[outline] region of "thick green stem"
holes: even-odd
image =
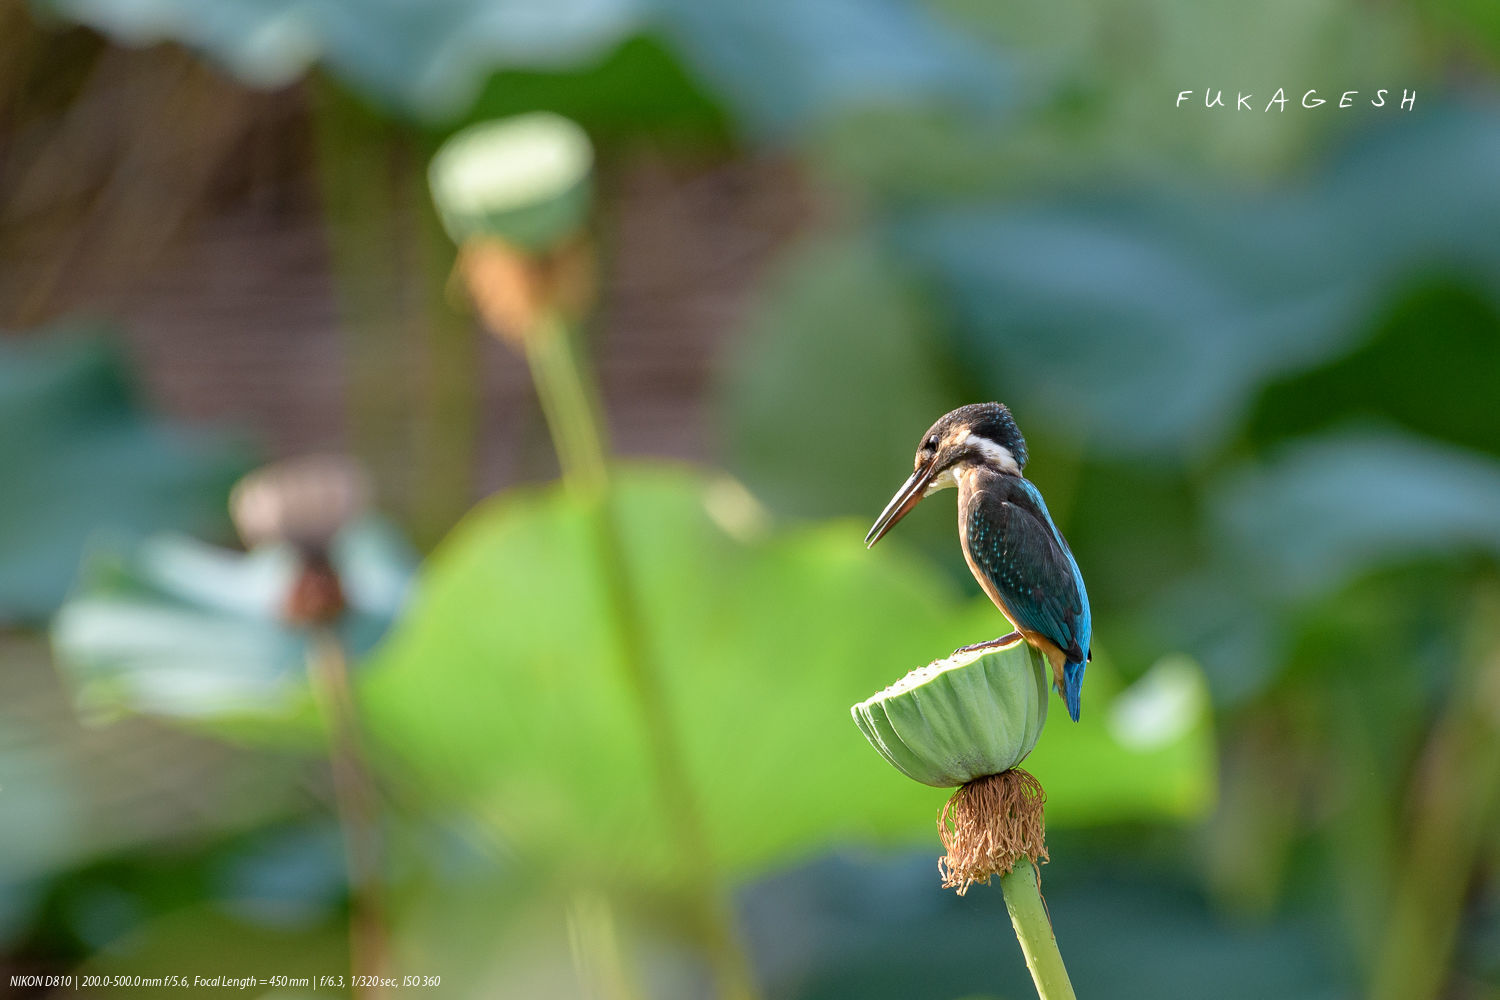
[[[1032,862],[1023,858],[1001,880],[1002,890],[1016,935],[1041,1000],[1074,1000],[1075,995],[1055,939],[1047,910],[1040,894],[1038,873]]]
[[[739,943],[732,910],[715,863],[706,829],[695,800],[676,735],[665,692],[652,665],[635,586],[630,574],[621,527],[612,502],[596,390],[574,351],[570,328],[555,311],[547,310],[525,335],[527,357],[566,482],[591,502],[605,598],[619,644],[621,664],[635,699],[670,825],[680,838],[679,849],[699,890],[693,895],[697,924],[713,968],[719,994],[725,1000],[752,1000],[758,995],[747,959]]]

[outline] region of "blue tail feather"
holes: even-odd
[[[1063,667],[1064,689],[1062,693],[1071,719],[1076,722],[1080,719],[1081,709],[1081,691],[1084,672],[1086,666],[1086,662],[1066,662]]]

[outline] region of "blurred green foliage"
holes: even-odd
[[[773,996],[827,999],[854,997],[882,1000],[922,996],[1026,997],[1035,994],[1023,964],[1001,960],[1005,944],[995,932],[1007,922],[1000,893],[971,892],[964,900],[932,892],[927,858],[886,860],[859,855],[824,859],[777,875],[747,893],[747,933],[771,943],[763,960],[776,977]],[[1250,1000],[1267,997],[1311,998],[1350,995],[1347,971],[1330,958],[1333,930],[1304,918],[1284,919],[1258,927],[1233,926],[1175,872],[1144,864],[1130,871],[1078,857],[1078,847],[1070,838],[1049,836],[1058,855],[1066,852],[1073,861],[1043,867],[1043,887],[1051,918],[1076,989],[1125,1000],[1199,997],[1209,982],[1215,995]],[[775,933],[784,924],[821,929],[814,939]]]
[[[1005,203],[962,201],[926,209],[896,208],[876,230],[882,250],[853,235],[804,250],[785,277],[771,283],[737,363],[727,368],[726,421],[734,466],[756,490],[785,510],[814,514],[868,512],[889,489],[931,415],[978,396],[1008,399],[1037,441],[1032,469],[1088,565],[1105,615],[1174,599],[1185,573],[1212,566],[1220,575],[1191,585],[1195,598],[1222,591],[1235,618],[1257,606],[1210,510],[1211,498],[1240,488],[1218,482],[1250,426],[1287,433],[1310,412],[1322,423],[1379,416],[1452,435],[1464,444],[1492,445],[1484,381],[1493,381],[1495,275],[1500,272],[1500,203],[1491,180],[1500,130],[1487,114],[1447,110],[1415,124],[1390,126],[1336,157],[1304,191],[1251,198],[1194,186]],[[1320,512],[1280,508],[1241,498],[1262,525],[1246,549],[1279,589],[1277,550],[1323,566],[1321,551],[1302,544],[1341,508],[1404,521],[1407,532],[1446,532],[1466,549],[1488,549],[1493,520],[1478,511],[1459,524],[1430,506],[1420,518],[1377,480],[1386,458],[1351,441],[1349,453],[1321,454],[1309,463],[1346,485]],[[1415,390],[1408,358],[1424,354],[1428,328],[1450,311],[1452,298],[1402,295],[1437,272],[1462,289],[1464,314],[1438,334],[1457,358],[1454,391]],[[1252,685],[1240,675],[1264,667],[1266,636],[1245,648],[1190,642],[1224,692],[1242,696]],[[1411,485],[1483,510],[1489,491],[1470,476],[1466,487],[1409,452],[1427,446],[1407,441]],[[1129,517],[1119,497],[1202,524],[1196,539],[1173,518]],[[1390,560],[1411,549],[1387,533],[1364,554]],[[1350,355],[1361,360],[1334,395],[1317,394]],[[1408,336],[1391,345],[1387,317],[1399,307]],[[1267,480],[1272,491],[1302,489],[1291,470]],[[1401,403],[1391,408],[1379,393],[1387,387]],[[948,533],[914,518],[934,539]]]
[[[995,624],[993,609],[957,602],[951,586],[902,552],[865,552],[854,523],[773,531],[749,495],[730,480],[685,470],[625,469],[615,499],[630,575],[639,593],[639,622],[716,858],[736,873],[756,872],[838,841],[920,842],[942,795],[893,776],[847,719],[849,705]],[[555,488],[500,498],[473,514],[430,560],[411,611],[363,680],[363,706],[373,732],[440,802],[456,802],[488,820],[517,855],[575,878],[671,885],[684,876],[658,800],[644,731],[621,671],[587,504]],[[1091,672],[1089,723],[1040,744],[1029,764],[1049,785],[1057,824],[1196,815],[1212,797],[1211,745],[1202,703],[1183,703],[1174,728],[1147,745],[1126,746],[1108,721],[1111,690],[1106,663]]]
[[[721,375],[725,463],[768,508],[717,473],[626,466],[616,498],[646,639],[715,849],[733,875],[758,972],[772,997],[1017,995],[1020,963],[996,959],[996,898],[956,901],[933,889],[931,862],[847,852],[847,844],[895,847],[926,839],[936,796],[891,775],[847,720],[847,707],[909,667],[999,629],[998,615],[972,595],[941,500],[914,512],[889,550],[863,553],[857,536],[906,471],[918,433],[950,405],[995,397],[1013,403],[1036,456],[1028,472],[1045,492],[1088,577],[1100,637],[1080,726],[1051,725],[1033,757],[1057,829],[1047,894],[1079,988],[1109,996],[1384,996],[1495,992],[1500,834],[1493,798],[1496,555],[1499,547],[1500,133],[1493,110],[1496,18],[1484,3],[1223,5],[852,1],[812,4],[598,0],[594,4],[34,0],[30,9],[84,22],[130,44],[170,38],[261,86],[325,69],[312,101],[325,203],[348,326],[355,437],[394,464],[424,462],[408,525],[426,540],[450,523],[474,426],[473,342],[440,299],[450,258],[426,216],[411,226],[425,156],[443,133],[469,120],[544,107],[578,117],[610,151],[642,140],[692,152],[767,148],[792,159],[823,210],[761,285]],[[392,804],[403,960],[441,964],[502,995],[573,996],[584,986],[577,942],[612,925],[657,996],[702,991],[693,926],[671,897],[684,889],[604,612],[585,510],[552,488],[508,493],[479,507],[435,551],[395,637],[361,668],[362,691]],[[107,364],[0,358],[0,415],[18,448],[20,512],[0,579],[0,616],[34,622],[56,605],[91,523],[221,533],[175,440],[127,406]],[[138,601],[154,614],[121,631],[137,654],[80,657],[86,672],[168,680],[178,697],[216,681],[193,664],[243,661],[252,677],[290,679],[297,641],[206,598],[214,579],[248,595],[275,575],[260,553],[168,587],[159,567],[179,543],[151,542],[93,575],[81,599],[107,611]],[[26,846],[28,893],[0,896],[0,919],[22,927],[44,873],[88,853],[47,851],[56,833],[87,821],[55,761],[12,735],[31,771],[0,759],[5,794],[27,796],[7,842]],[[154,921],[109,968],[213,941],[216,957],[278,962],[304,945],[238,917]],[[1273,90],[1308,84],[1333,101],[1342,89],[1418,88],[1417,111],[1259,111]],[[1254,113],[1202,110],[1202,86],[1256,93]],[[400,348],[426,335],[437,374],[416,388]],[[73,406],[89,400],[129,433],[121,450]],[[409,407],[426,430],[406,456],[394,446]],[[137,505],[78,485],[103,481],[146,493]],[[609,895],[595,911],[570,896],[582,884]]]
[[[298,572],[299,558],[285,546],[267,546],[245,553],[213,547],[188,537],[161,535],[130,546],[92,551],[78,587],[53,621],[53,639],[60,663],[66,667],[81,711],[96,719],[126,713],[171,717],[246,738],[305,740],[315,730],[306,678],[309,637],[284,623],[282,606]],[[333,540],[329,558],[341,579],[349,609],[336,627],[341,641],[357,656],[371,650],[401,610],[416,558],[391,525],[370,516],[345,527]]]
[[[319,62],[379,106],[423,119],[451,122],[471,109],[489,77],[499,69],[532,73],[580,70],[585,75],[572,89],[597,90],[588,74],[626,43],[648,38],[668,44],[689,76],[704,82],[739,122],[770,135],[801,131],[855,108],[899,101],[963,102],[988,91],[993,71],[981,52],[916,5],[845,0],[809,7],[792,0],[777,0],[748,6],[724,0],[597,0],[537,6],[517,0],[442,0],[417,6],[397,0],[326,0],[322,3],[170,0],[147,3],[91,0],[33,0],[38,9],[90,25],[130,44],[170,39],[197,49],[243,79],[265,87],[289,83]],[[858,46],[829,46],[830,39],[859,37]],[[639,50],[638,68],[648,65],[650,52]],[[647,80],[670,80],[670,73],[645,75]],[[622,81],[640,78],[623,70]]]
[[[41,621],[58,606],[72,583],[88,538],[100,533],[149,531],[169,526],[221,537],[229,528],[225,504],[230,484],[248,467],[248,452],[223,434],[169,425],[139,410],[121,361],[103,329],[59,329],[41,340],[0,342],[0,463],[7,483],[0,493],[0,546],[6,554],[0,565],[0,624]]]
[[[46,645],[34,639],[7,636],[0,643],[0,786],[4,804],[0,816],[0,951],[9,954],[38,947],[46,954],[99,950],[152,914],[168,911],[205,893],[196,883],[183,892],[180,861],[162,847],[260,837],[268,825],[301,808],[303,772],[277,757],[240,755],[213,742],[168,731],[141,720],[126,720],[107,727],[81,727],[48,659]]]

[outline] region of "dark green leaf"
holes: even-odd
[[[1427,556],[1450,556],[1476,550],[1500,559],[1500,461],[1395,432],[1345,431],[1304,439],[1285,448],[1270,461],[1227,478],[1217,493],[1217,517],[1247,573],[1252,571],[1264,592],[1284,604],[1331,590],[1372,568]]]
[[[1022,411],[1105,449],[1174,454],[1203,451],[1225,440],[1245,414],[1260,383],[1326,362],[1359,346],[1401,282],[1435,269],[1452,270],[1490,295],[1500,290],[1493,277],[1500,265],[1500,190],[1493,182],[1493,164],[1500,155],[1500,130],[1491,116],[1450,110],[1417,122],[1382,128],[1343,154],[1301,191],[1253,196],[1165,188],[1017,204],[953,205],[910,214],[894,229],[894,239],[954,302],[960,355]]]
[[[171,426],[150,419],[133,404],[118,357],[99,339],[69,335],[50,340],[0,342],[0,468],[5,470],[0,509],[0,623],[39,620],[54,611],[75,576],[87,538],[98,532],[144,532],[168,527],[212,535],[227,534],[226,500],[230,485],[248,464],[243,450],[218,435]]]

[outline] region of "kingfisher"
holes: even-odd
[[[958,532],[962,552],[975,579],[1015,630],[1001,637],[961,648],[956,653],[1002,646],[1023,639],[1042,652],[1052,666],[1055,686],[1075,723],[1080,717],[1082,679],[1091,655],[1091,622],[1089,602],[1081,573],[1065,539],[1053,522],[1039,490],[1023,476],[1029,452],[1010,410],[1000,402],[968,404],[944,415],[924,434],[915,456],[915,470],[884,509],[865,538],[867,548],[875,544],[923,498],[945,488],[957,487]]]

